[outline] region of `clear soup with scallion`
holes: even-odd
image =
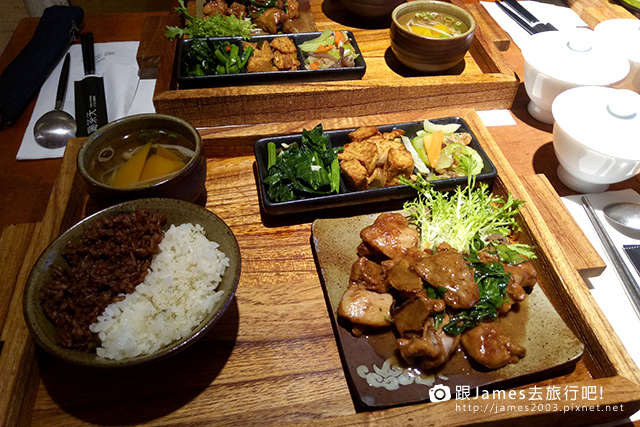
[[[422,36],[433,38],[449,38],[461,35],[468,31],[468,26],[459,19],[454,16],[445,13],[437,12],[419,12],[412,14],[407,14],[398,18],[398,23],[405,27],[411,31]]]
[[[145,129],[136,131],[114,141],[100,151],[88,171],[93,178],[104,184],[120,188],[137,188],[153,184],[177,174],[190,160],[195,154],[193,144],[184,136],[174,131],[151,129]]]

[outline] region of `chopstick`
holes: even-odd
[[[503,0],[523,17],[531,23],[531,25],[535,27],[537,24],[541,24],[549,30],[558,30],[554,26],[549,23],[544,24],[540,21],[516,0]]]
[[[515,0],[504,0],[510,7],[505,6],[502,2],[502,0],[497,0],[495,3],[501,10],[517,23],[526,31],[531,35],[546,31],[555,31],[557,29],[549,23],[545,24],[540,21],[536,18]]]
[[[615,247],[614,243],[596,214],[594,209],[586,196],[582,196],[582,200],[583,206],[603,245],[608,257],[612,263],[615,270],[623,285],[624,290],[635,311],[637,316],[640,317],[640,288],[624,261]]]
[[[495,3],[499,8],[526,31],[531,35],[536,34],[531,26],[531,25],[510,9],[503,5],[500,0],[497,0]]]

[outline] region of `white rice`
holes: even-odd
[[[159,246],[159,253],[154,256],[145,280],[121,301],[110,304],[90,327],[91,331],[98,334],[101,344],[96,350],[97,356],[117,360],[152,353],[169,344],[189,335],[211,310],[216,302],[221,298],[223,291],[216,291],[230,260],[218,249],[219,245],[207,239],[203,228],[198,224],[183,224],[178,226],[171,225]]]

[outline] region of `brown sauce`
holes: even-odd
[[[392,367],[409,368],[414,374],[419,375],[424,379],[431,377],[435,374],[441,376],[458,375],[475,372],[476,370],[470,362],[462,349],[459,345],[447,362],[435,371],[420,373],[415,369],[411,369],[399,354],[396,344],[396,334],[390,329],[382,333],[372,333],[362,336],[374,350],[377,355],[384,360],[389,362]],[[526,298],[524,301],[514,304],[511,310],[504,315],[500,316],[496,319],[500,324],[507,336],[511,338],[514,343],[522,345],[526,338],[526,326],[529,316],[529,310]]]

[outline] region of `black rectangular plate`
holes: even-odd
[[[260,200],[265,213],[272,215],[282,215],[368,203],[372,203],[392,200],[409,199],[416,196],[415,190],[410,187],[404,185],[358,191],[349,191],[341,176],[340,193],[286,202],[275,203],[268,198],[266,185],[262,184],[267,175],[267,143],[273,141],[278,148],[285,144],[289,144],[301,141],[301,134],[260,139],[254,143],[254,150],[258,171]],[[461,117],[446,117],[448,118],[429,119],[432,123],[439,124],[457,123],[461,125],[457,132],[469,132],[472,136],[472,142],[468,145],[477,151],[483,159],[484,165],[482,172],[476,176],[476,183],[484,182],[490,184],[494,181],[497,175],[497,170],[466,122]],[[419,129],[423,129],[423,121],[378,126],[379,130],[384,133],[396,129],[403,129],[409,138],[413,138]],[[447,191],[467,184],[467,176],[432,181],[434,187],[441,191]],[[348,134],[356,129],[346,129],[325,132],[329,135],[331,147],[343,146],[349,142]]]
[[[291,71],[283,71],[248,73],[199,76],[188,76],[184,68],[183,57],[193,42],[193,38],[181,40],[178,45],[178,64],[177,79],[180,89],[208,88],[215,87],[281,83],[345,80],[352,80],[361,79],[366,70],[366,64],[352,32],[345,31],[350,39],[353,46],[358,56],[355,61],[355,67],[334,68],[315,70],[305,70],[304,65],[304,56],[298,45],[304,42],[319,37],[322,32],[275,35],[259,35],[251,37],[250,42],[257,42],[266,40],[270,41],[278,37],[290,37],[298,49],[298,59],[301,64],[299,69]],[[242,37],[202,38],[198,40],[208,40],[214,42],[228,42],[242,46]]]

